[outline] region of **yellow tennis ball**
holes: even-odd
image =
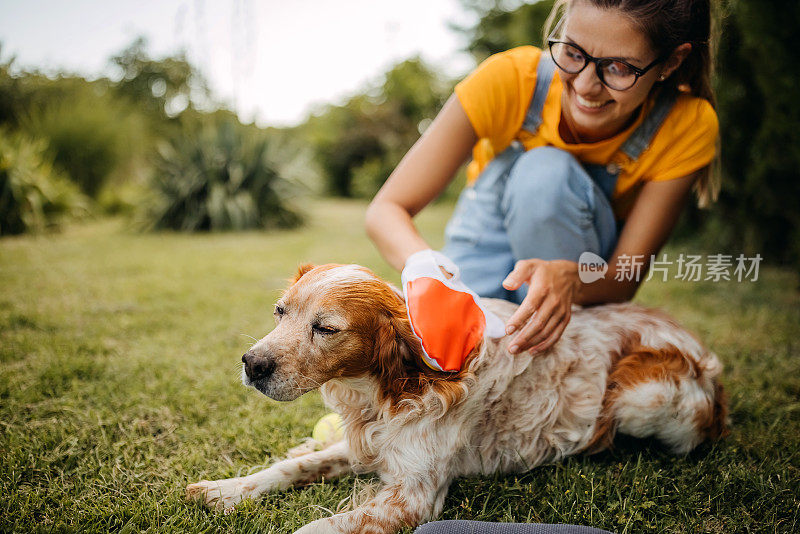
[[[343,422],[338,413],[329,413],[321,418],[315,425],[312,432],[312,438],[322,444],[327,445],[342,440],[344,436]]]

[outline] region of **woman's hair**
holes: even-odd
[[[664,89],[688,93],[707,100],[714,108],[716,103],[711,81],[713,73],[715,45],[717,40],[716,3],[711,0],[557,0],[544,25],[544,43],[567,13],[571,2],[582,1],[603,9],[617,9],[631,19],[648,39],[653,49],[660,55],[668,55],[678,46],[684,43],[691,43],[692,49],[676,71],[660,84]],[[717,199],[719,188],[718,164],[716,160],[703,171],[695,186],[699,204],[702,208]]]

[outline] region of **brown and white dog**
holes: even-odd
[[[725,397],[718,379],[722,367],[717,357],[667,315],[629,303],[576,309],[560,340],[549,350],[535,356],[526,353],[514,356],[506,350],[507,339],[484,339],[457,374],[433,371],[420,360],[420,346],[410,327],[401,293],[365,268],[355,265],[304,266],[275,306],[276,328],[244,354],[243,381],[272,398],[286,402],[319,387],[327,405],[343,417],[346,439],[315,452],[277,462],[267,469],[244,477],[190,484],[186,496],[227,512],[244,498],[359,471],[378,472],[382,487],[372,499],[353,510],[317,520],[301,528],[298,533],[389,533],[433,519],[441,512],[449,484],[457,476],[521,471],[577,453],[598,451],[608,447],[617,431],[637,437],[655,436],[676,454],[685,454],[707,438],[715,439],[727,434]],[[504,301],[485,299],[487,307],[507,321],[517,306]]]

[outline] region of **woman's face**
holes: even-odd
[[[638,79],[631,89],[623,91],[608,89],[597,77],[594,63],[589,63],[579,74],[568,74],[559,70],[559,75],[563,81],[562,112],[572,129],[583,142],[591,142],[609,138],[624,129],[636,110],[644,101],[663,70],[659,64],[655,66]],[[612,57],[623,59],[638,68],[644,68],[656,59],[657,54],[651,48],[647,39],[633,24],[627,16],[617,9],[600,9],[583,0],[574,0],[569,9],[561,39],[579,46],[593,57]]]

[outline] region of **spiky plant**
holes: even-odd
[[[205,124],[161,146],[157,160],[154,187],[158,195],[157,205],[150,211],[149,221],[153,227],[187,231],[212,231],[263,228],[284,228],[296,226],[302,222],[302,216],[288,204],[294,191],[293,185],[281,176],[277,166],[268,153],[269,140],[265,134],[253,128],[247,128],[231,119],[217,124]]]
[[[55,228],[64,218],[79,216],[88,213],[89,203],[85,196],[80,193],[77,187],[52,168],[52,163],[47,154],[47,145],[45,141],[32,139],[24,135],[0,129],[0,235],[9,235]]]

